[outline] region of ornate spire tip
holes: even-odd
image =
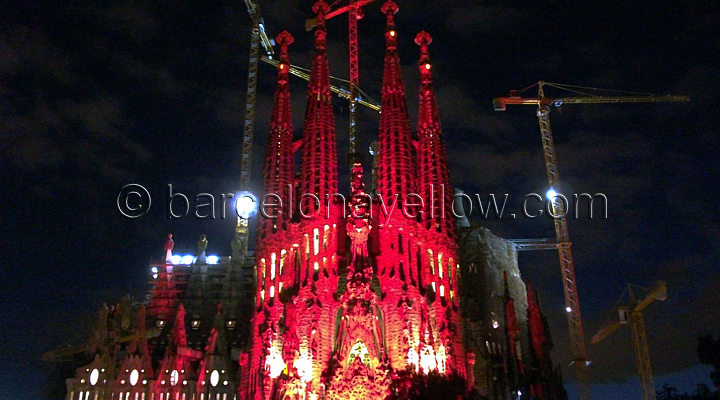
[[[424,47],[428,46],[432,42],[432,38],[430,34],[425,31],[421,31],[416,35],[415,40],[414,40],[417,45]]]
[[[328,4],[323,0],[317,0],[312,7],[312,11],[317,14],[318,23],[323,22],[324,22],[325,18],[325,15],[329,8]]]
[[[387,15],[389,15],[394,14],[398,12],[399,8],[396,3],[392,0],[387,0],[383,5],[381,8],[381,12],[382,12]]]
[[[294,37],[288,31],[284,30],[278,34],[275,40],[276,42],[282,46],[288,46],[294,43]]]

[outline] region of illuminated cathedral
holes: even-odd
[[[412,385],[429,378],[452,383],[458,397],[561,399],[563,391],[549,358],[551,343],[538,303],[522,282],[513,245],[479,228],[458,227],[449,207],[453,199],[443,135],[433,87],[433,68],[429,48],[432,36],[422,31],[414,38],[419,50],[419,106],[416,136],[412,132],[408,116],[394,18],[398,6],[389,0],[381,8],[386,17],[384,69],[373,188],[365,188],[365,165],[359,155],[350,155],[350,193],[338,193],[338,155],[326,52],[325,15],[329,7],[321,0],[314,4],[317,22],[302,138],[294,140],[288,74],[293,37],[285,31],[278,35],[279,64],[262,179],[264,194],[277,194],[280,200],[267,209],[269,215],[258,216],[256,246],[251,256],[218,257],[205,254],[206,238],[201,239],[196,256],[176,256],[169,238],[164,259],[150,266],[148,301],[134,302],[127,298],[102,308],[88,349],[95,357],[67,381],[67,400],[383,399],[412,397]],[[299,169],[294,161],[299,150]]]

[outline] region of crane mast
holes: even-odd
[[[639,375],[643,396],[643,400],[655,400],[656,398],[652,372],[650,360],[649,351],[643,317],[641,312],[632,312],[630,315],[630,326],[637,370]]]
[[[550,194],[559,183],[559,171],[550,120],[550,107],[558,107],[564,104],[642,103],[647,102],[671,102],[690,101],[686,96],[660,96],[634,93],[630,96],[608,96],[595,94],[601,89],[551,83],[541,81],[525,89],[538,86],[538,98],[522,98],[517,91],[511,91],[508,97],[495,98],[493,102],[495,111],[505,111],[507,105],[537,105],[537,114],[548,182]],[[574,265],[571,248],[571,244],[566,215],[566,204],[557,196],[549,196],[554,214],[553,217],[562,278],[573,361],[572,363],[578,383],[578,395],[581,400],[591,400],[588,367],[590,363],[587,357]],[[544,87],[547,86],[568,90],[582,96],[554,98],[546,97]],[[641,318],[633,324],[638,332],[645,333]],[[641,347],[645,341],[639,340],[637,345]]]
[[[265,49],[266,57],[272,58],[274,53],[273,42],[266,34],[263,20],[260,14],[259,6],[252,0],[244,0],[252,23],[251,32],[246,97],[245,114],[243,129],[243,134],[240,177],[240,190],[248,190],[250,184],[252,160],[252,149],[254,141],[258,66],[260,58],[260,44]],[[233,242],[240,244],[236,250],[240,253],[233,256],[244,256],[248,251],[249,221],[247,217],[241,217],[238,212],[238,217]]]
[[[359,84],[359,63],[358,44],[357,21],[360,16],[358,12],[360,10],[357,6],[355,0],[350,0],[348,12],[349,56],[349,88],[350,92],[349,101],[349,154],[353,155],[356,151],[356,104],[357,88]]]
[[[586,352],[583,328],[573,260],[571,248],[571,242],[567,224],[565,205],[557,196],[550,199],[553,211],[555,229],[564,293],[573,361],[573,366],[578,382],[578,391],[580,400],[591,399],[588,381],[589,381],[588,367],[589,363]],[[549,116],[550,109],[548,104],[542,101],[538,103],[537,115],[538,119],[548,182],[551,189],[557,186],[559,175],[556,155]],[[538,94],[539,99],[544,99],[544,92],[541,84]]]
[[[637,301],[631,285],[627,284],[627,289],[630,305],[617,308],[619,318],[617,321],[606,326],[596,333],[591,340],[591,344],[597,344],[616,330],[622,325],[629,323],[631,331],[634,356],[642,391],[642,400],[656,400],[656,395],[654,385],[646,332],[642,312],[649,304],[656,300],[663,301],[667,298],[667,287],[665,282],[659,281],[646,297],[641,301]]]

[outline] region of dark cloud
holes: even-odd
[[[486,32],[496,31],[500,30],[508,32],[524,24],[529,17],[525,11],[510,7],[478,5],[473,5],[462,7],[453,7],[446,19],[445,25],[448,30],[458,35],[465,35],[469,32],[473,32],[473,34],[481,35]]]
[[[110,8],[98,7],[97,12],[101,15],[103,24],[108,30],[113,31],[123,36],[128,37],[137,42],[141,42],[149,36],[158,32],[159,28],[159,23],[154,17],[149,4],[145,3],[127,2],[114,3]]]

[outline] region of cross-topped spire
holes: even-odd
[[[405,90],[402,75],[402,70],[397,49],[397,38],[398,34],[395,28],[394,14],[399,10],[394,1],[390,0],[383,4],[381,9],[386,15],[386,47],[381,95],[382,112],[379,119],[378,152],[377,193],[381,195],[386,202],[391,203],[397,201],[401,204],[410,192],[414,191],[414,161],[412,156],[411,131],[406,105]],[[399,227],[407,225],[408,221],[401,217],[395,217],[391,223]],[[398,203],[396,207],[401,208]]]
[[[277,36],[276,41],[280,46],[280,51],[276,85],[270,125],[270,133],[266,152],[263,175],[263,187],[264,193],[272,193],[287,197],[288,188],[293,182],[294,167],[292,138],[293,134],[290,93],[288,77],[290,66],[288,51],[288,46],[293,43],[294,39],[290,33],[283,31]],[[264,238],[279,231],[283,232],[287,230],[287,225],[289,221],[289,204],[270,212],[277,218],[261,218],[258,223],[259,238]]]
[[[307,202],[300,206],[305,215],[316,217],[325,215],[324,210],[327,196],[337,192],[337,154],[334,117],[332,108],[329,75],[329,70],[326,49],[325,14],[328,9],[327,4],[321,0],[314,3],[313,10],[317,16],[317,23],[315,33],[315,52],[312,63],[307,99],[307,104],[302,139],[299,193],[306,196],[317,196],[320,204],[307,204],[312,202]],[[328,221],[320,221],[324,224]]]
[[[422,31],[415,37],[415,42],[420,48],[418,67],[420,74],[419,104],[417,133],[418,137],[417,169],[418,173],[418,191],[424,195],[429,208],[423,215],[423,221],[426,229],[441,233],[451,240],[455,239],[456,233],[454,219],[450,206],[453,200],[453,190],[450,183],[447,159],[433,85],[432,74],[432,66],[428,46],[433,41],[429,33]]]

